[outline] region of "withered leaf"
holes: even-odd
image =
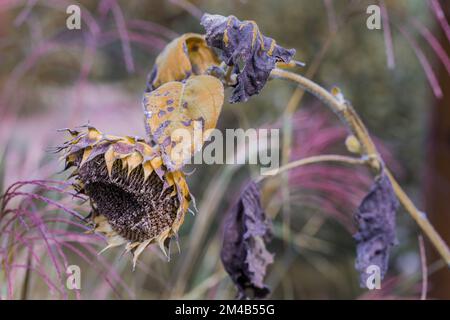
[[[264,298],[269,294],[270,290],[263,282],[267,266],[273,262],[273,255],[266,250],[266,243],[270,237],[270,221],[266,216],[261,206],[260,193],[257,184],[252,181],[243,190],[238,201],[227,214],[224,224],[223,246],[221,252],[221,259],[225,269],[228,273],[238,289],[238,298],[242,299],[247,298]]]
[[[289,63],[295,52],[294,48],[289,50],[277,45],[275,40],[263,35],[254,21],[241,21],[233,16],[226,17],[219,15],[204,14],[201,20],[201,24],[206,28],[206,40],[209,46],[219,49],[220,57],[228,66],[234,66],[234,69],[237,74],[237,82],[230,100],[231,103],[244,102],[251,96],[259,93],[264,86],[269,76],[271,71],[275,66],[277,62]]]
[[[360,273],[360,283],[361,287],[366,287],[366,280],[371,275],[365,272],[369,266],[374,265],[380,268],[381,278],[383,278],[388,268],[389,250],[396,242],[396,235],[395,231],[396,221],[396,212],[399,206],[399,203],[389,179],[385,173],[382,173],[376,180],[370,191],[362,201],[355,215],[355,219],[358,227],[358,231],[354,236],[357,243],[357,255],[355,267]]]
[[[172,81],[164,84],[152,92],[144,94],[144,106],[146,110],[146,120],[151,132],[152,138],[160,147],[164,164],[171,171],[179,170],[203,144],[215,127],[222,108],[224,97],[224,91],[222,83],[215,77],[206,75],[192,76],[184,82]]]
[[[210,67],[219,65],[220,61],[212,49],[208,47],[203,35],[192,33],[187,33],[171,41],[159,55],[156,60],[155,64],[149,76],[147,87],[147,92],[154,90],[166,82],[183,80],[187,78],[191,75],[198,75],[205,74]]]

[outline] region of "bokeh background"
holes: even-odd
[[[145,135],[140,102],[148,74],[158,53],[174,38],[185,32],[203,32],[198,20],[204,12],[236,16],[240,19],[255,20],[263,33],[285,47],[297,49],[296,59],[306,63],[306,67],[296,69],[327,88],[338,86],[352,103],[375,138],[394,173],[418,207],[427,213],[441,235],[450,243],[450,92],[449,25],[450,5],[447,1],[427,0],[358,1],[354,0],[232,0],[66,1],[0,0],[0,194],[17,181],[36,181],[19,185],[24,195],[16,195],[10,204],[35,218],[34,222],[1,220],[1,244],[0,297],[13,299],[108,298],[155,299],[164,298],[231,299],[237,294],[220,261],[222,218],[237,198],[244,183],[258,174],[258,167],[233,165],[191,166],[195,171],[187,180],[197,201],[198,215],[188,215],[180,233],[181,254],[173,250],[170,262],[155,248],[148,249],[135,272],[131,272],[130,258],[117,248],[98,257],[103,240],[83,233],[81,224],[50,199],[85,216],[89,207],[73,198],[62,184],[52,189],[39,180],[64,181],[63,164],[49,150],[67,137],[56,130],[90,123],[102,131],[116,135]],[[369,173],[347,167],[316,165],[294,170],[287,175],[267,180],[262,193],[265,210],[273,220],[273,239],[268,249],[275,254],[275,262],[269,267],[266,280],[272,290],[271,299],[348,299],[423,298],[425,288],[427,298],[450,298],[450,273],[431,246],[421,244],[419,228],[402,208],[398,214],[398,245],[393,249],[388,273],[381,290],[369,291],[359,288],[358,275],[354,268],[355,255],[353,213],[370,185]],[[333,152],[345,154],[345,131],[323,105],[285,81],[271,81],[260,94],[244,104],[232,105],[225,103],[218,125],[220,129],[276,127],[281,129],[283,163],[310,155]],[[82,271],[82,289],[75,292],[65,290],[65,266],[78,264]],[[82,30],[67,30],[66,25],[66,7],[77,3],[82,9]],[[381,5],[383,30],[370,30],[366,27],[367,7],[372,4]],[[20,236],[10,236],[19,229]]]

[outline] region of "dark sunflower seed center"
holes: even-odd
[[[103,155],[100,155],[85,164],[79,169],[79,177],[84,184],[86,193],[94,202],[99,213],[105,216],[113,229],[124,238],[133,241],[143,241],[157,236],[175,221],[179,202],[176,196],[170,196],[173,190],[173,186],[163,191],[163,183],[154,171],[144,183],[144,171],[140,165],[129,174],[127,168],[122,168],[122,160],[117,160],[113,165],[111,177],[109,177]]]

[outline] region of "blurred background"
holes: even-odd
[[[426,212],[439,233],[450,243],[450,41],[450,2],[434,0],[337,1],[279,0],[220,0],[78,1],[0,0],[0,195],[11,185],[9,206],[24,215],[8,216],[4,207],[0,219],[0,297],[17,299],[104,298],[150,299],[169,298],[233,299],[237,293],[220,262],[223,217],[239,195],[241,187],[259,172],[258,167],[233,165],[191,166],[196,171],[187,178],[199,210],[197,216],[188,215],[180,233],[181,253],[173,252],[169,263],[156,247],[148,249],[143,255],[136,271],[132,273],[130,257],[117,248],[98,256],[105,242],[94,235],[84,235],[85,226],[72,216],[76,213],[87,215],[88,205],[74,198],[64,181],[67,177],[58,156],[47,151],[68,138],[56,130],[90,123],[103,132],[118,135],[145,135],[140,103],[147,76],[157,55],[172,39],[186,32],[204,33],[198,21],[204,12],[236,16],[240,19],[255,20],[264,34],[277,40],[280,45],[297,50],[295,58],[307,64],[297,70],[327,88],[338,86],[352,103],[373,135],[391,169],[419,208]],[[352,215],[370,185],[370,175],[363,170],[331,165],[315,165],[296,169],[283,176],[267,180],[262,189],[263,204],[267,214],[273,219],[273,238],[268,250],[275,253],[275,262],[269,267],[266,279],[274,299],[355,299],[424,298],[450,298],[450,272],[431,246],[421,244],[419,228],[403,209],[398,211],[397,226],[399,243],[392,251],[389,270],[380,290],[369,291],[359,288],[358,275],[354,268],[355,246],[352,235],[355,231]],[[303,157],[331,152],[345,154],[345,131],[333,115],[319,102],[286,81],[271,81],[262,92],[244,104],[225,104],[218,125],[219,129],[276,127],[281,129],[283,163]],[[65,266],[78,264],[82,271],[82,290],[65,290]],[[68,30],[66,9],[71,3],[81,6],[82,30]],[[368,30],[366,8],[372,4],[381,6],[382,30]]]

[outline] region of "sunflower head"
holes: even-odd
[[[188,209],[191,198],[183,171],[167,171],[163,164],[158,147],[152,147],[142,139],[130,137],[121,137],[103,134],[93,127],[87,127],[80,131],[68,130],[73,138],[64,143],[60,150],[64,152],[63,158],[66,164],[65,169],[74,168],[71,177],[75,178],[74,186],[77,191],[88,196],[92,205],[91,222],[94,226],[93,231],[103,234],[107,238],[108,245],[103,251],[111,247],[125,245],[126,250],[133,254],[133,267],[144,249],[151,243],[157,243],[165,254],[165,241],[176,235]]]

